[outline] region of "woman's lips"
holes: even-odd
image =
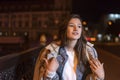
[[[80,33],[76,32],[72,32],[73,35],[78,35]]]

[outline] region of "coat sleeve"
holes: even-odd
[[[47,59],[47,54],[50,53],[49,50],[45,49],[43,50],[41,50],[39,55],[36,61],[35,67],[34,71],[33,80],[59,80],[59,76],[56,74],[52,79],[48,77],[45,77],[44,75],[46,71],[46,68],[45,61],[42,59],[45,58]]]
[[[98,55],[96,49],[92,46],[87,46],[87,50],[89,54],[89,56],[93,56],[91,57],[98,59]],[[85,80],[102,80],[100,79],[96,79],[93,73],[92,72],[87,75]]]
[[[88,54],[89,57],[92,57],[97,59],[98,57],[98,55],[96,49],[92,46],[88,46],[90,45],[86,46],[86,50]]]

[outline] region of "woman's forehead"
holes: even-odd
[[[69,23],[77,22],[75,23],[81,23],[81,20],[78,18],[71,18],[69,21]]]

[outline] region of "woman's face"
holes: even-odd
[[[82,24],[80,20],[80,19],[77,18],[73,18],[69,20],[71,21],[68,22],[67,29],[67,38],[71,40],[76,40],[80,38],[81,36],[82,28]]]

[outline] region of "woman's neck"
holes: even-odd
[[[72,51],[73,51],[75,46],[77,42],[77,40],[70,40],[68,41],[66,46],[67,50]]]

